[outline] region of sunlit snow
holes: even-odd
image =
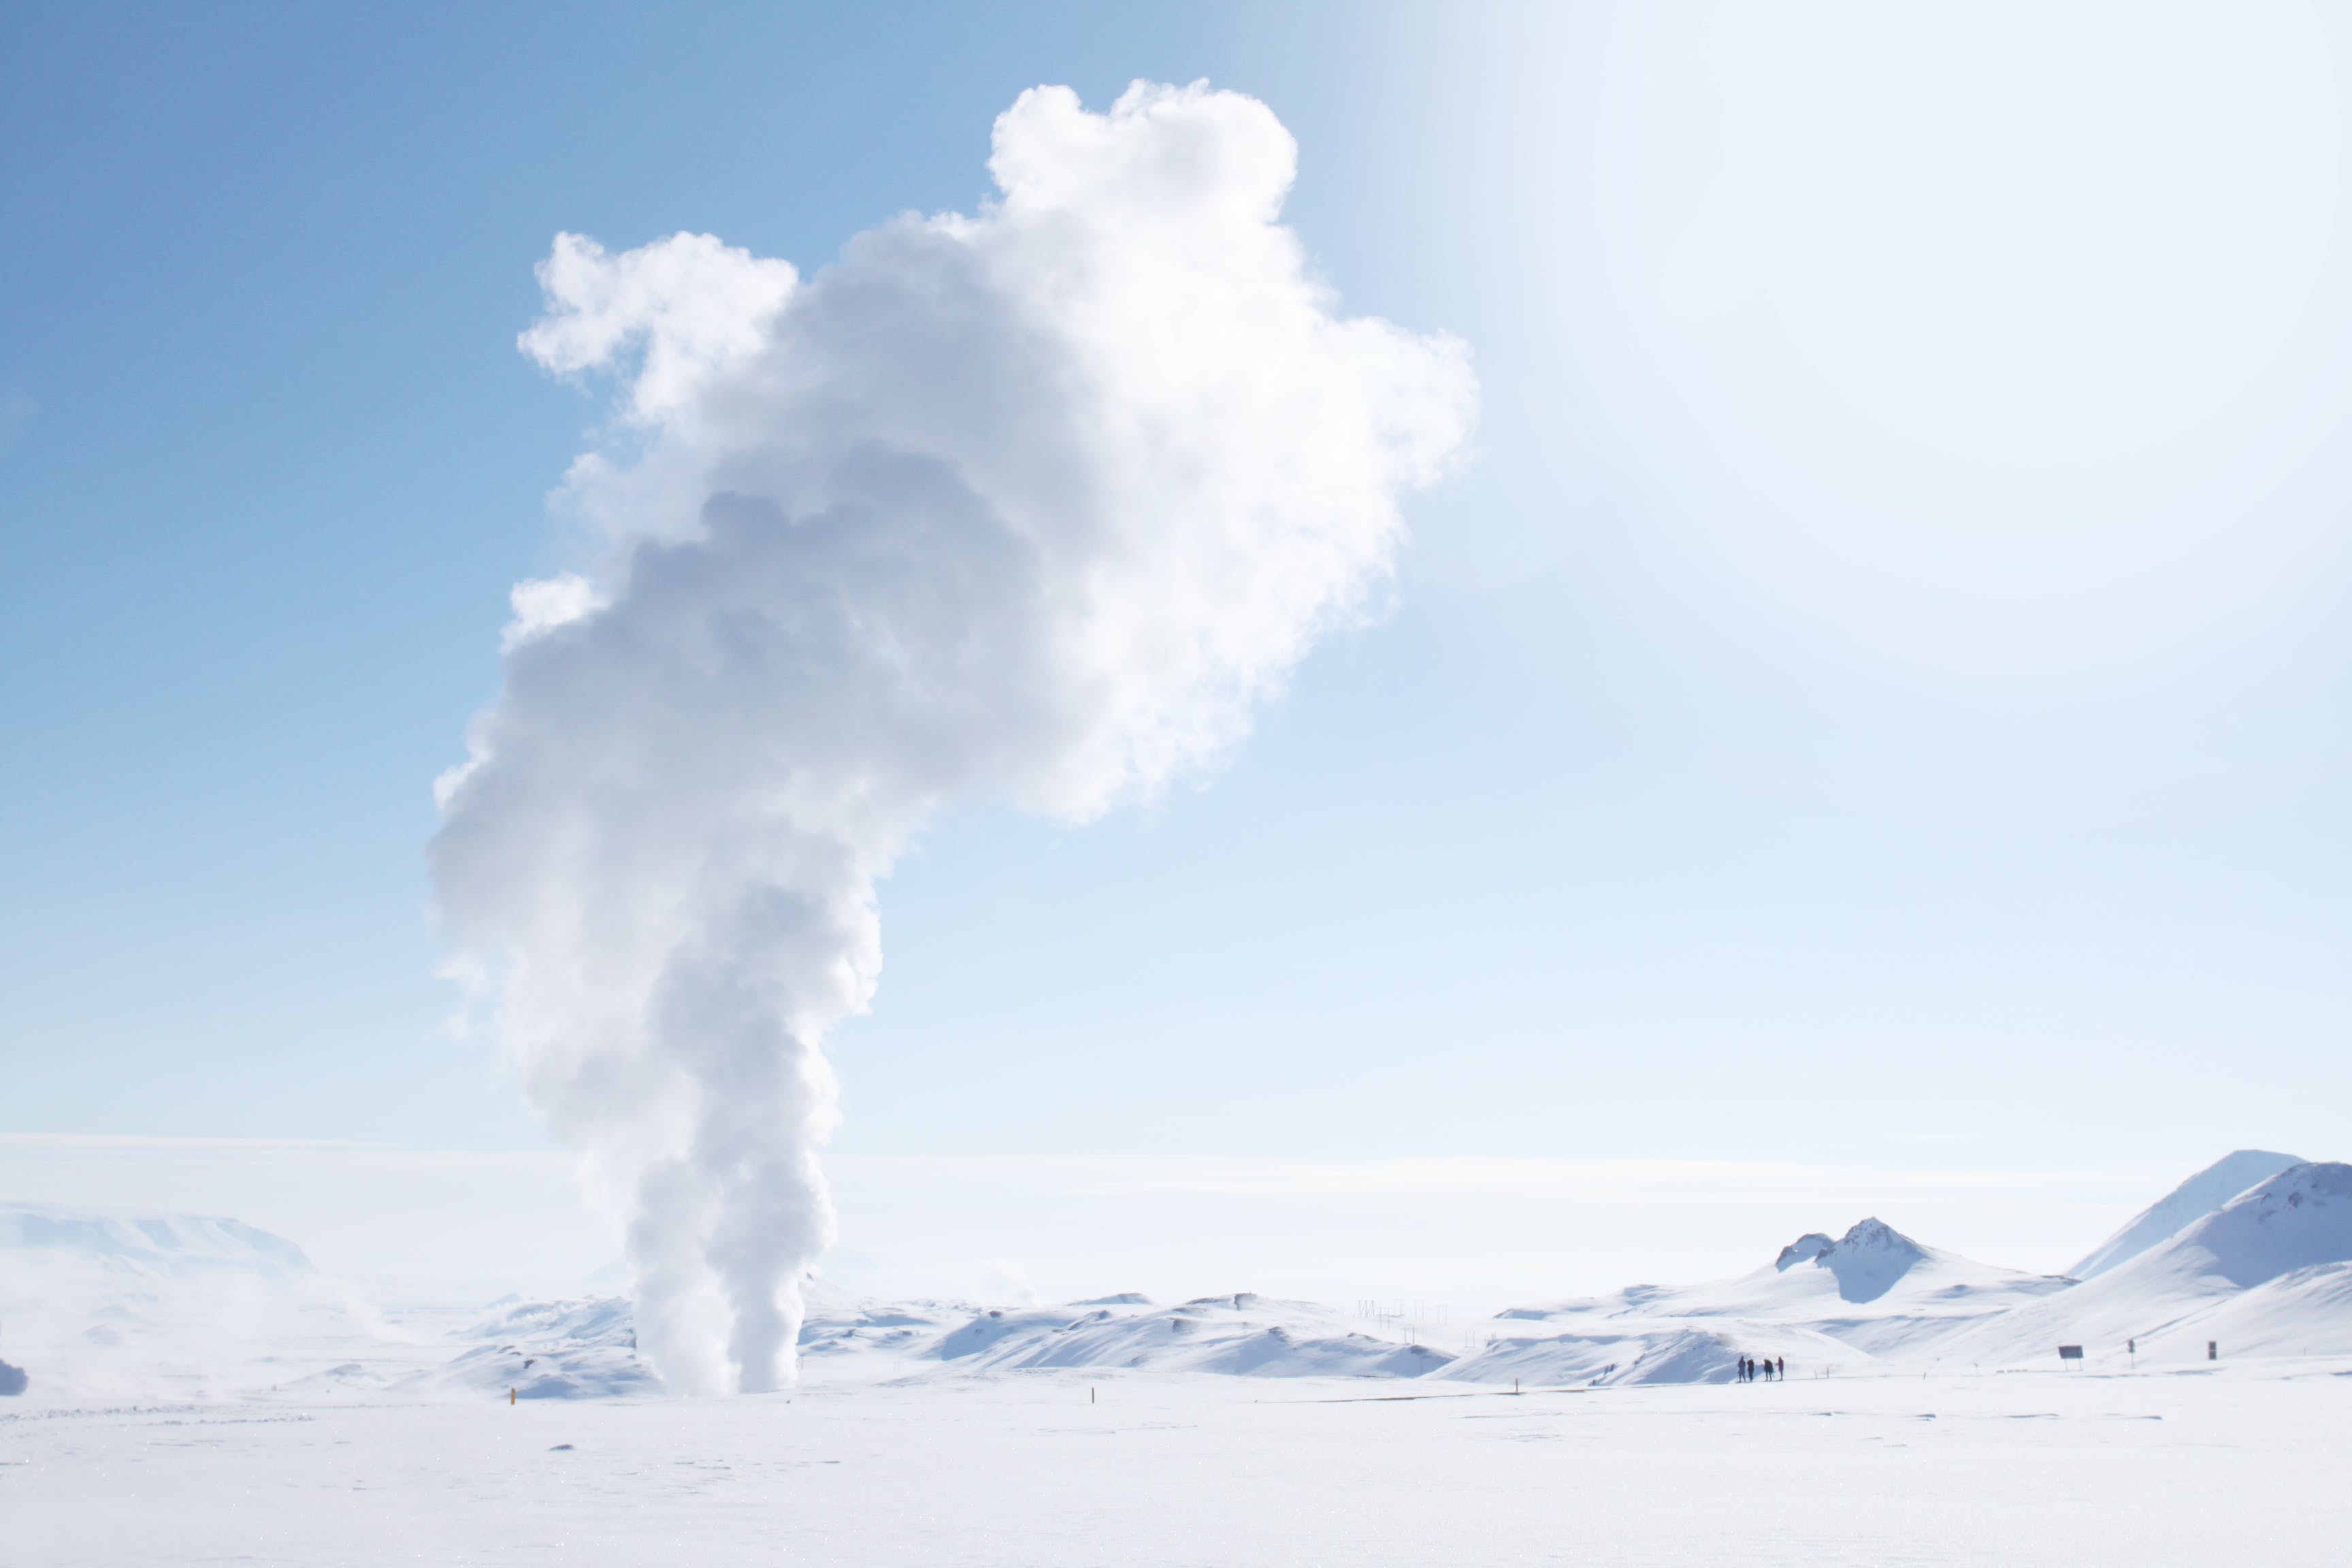
[[[2173,1228],[2090,1280],[2022,1272],[1948,1254],[1872,1219],[1797,1238],[1737,1279],[1529,1304],[1431,1344],[1393,1314],[1233,1292],[1164,1302],[1132,1292],[1047,1307],[865,1299],[811,1277],[797,1389],[728,1401],[674,1397],[639,1358],[626,1295],[470,1303],[376,1301],[316,1270],[296,1244],[229,1219],[9,1204],[0,1217],[0,1516],[22,1561],[141,1563],[226,1558],[288,1562],[739,1562],[789,1552],[862,1563],[1423,1563],[1434,1561],[2206,1563],[2256,1521],[2270,1561],[2325,1561],[2344,1523],[2330,1456],[2352,1376],[2352,1164],[2300,1163],[2232,1194],[2198,1178],[2149,1211]],[[145,1508],[107,1507],[108,1487],[134,1467]],[[1787,1364],[1779,1381],[1739,1382],[1741,1358]]]

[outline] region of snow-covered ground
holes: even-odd
[[[1167,1373],[1000,1373],[904,1383],[838,1381],[821,1363],[794,1394],[692,1403],[668,1400],[319,1404],[286,1400],[194,1408],[37,1412],[0,1418],[0,1523],[7,1561],[50,1564],[285,1563],[892,1564],[1537,1564],[2168,1565],[2340,1563],[2351,1519],[2341,1459],[2352,1363],[2136,1375],[1887,1376],[1746,1385],[1657,1385],[1528,1395],[1323,1379],[1279,1383]]]
[[[1733,1279],[1528,1304],[1440,1345],[1397,1317],[1238,1292],[1161,1303],[1133,1293],[1027,1309],[865,1298],[812,1279],[796,1391],[721,1403],[672,1400],[637,1355],[628,1300],[607,1290],[489,1303],[372,1300],[320,1273],[293,1243],[226,1219],[0,1204],[0,1560],[49,1563],[421,1562],[731,1563],[793,1555],[860,1563],[1871,1562],[2332,1562],[2351,1515],[2329,1462],[2352,1409],[2352,1167],[2241,1153],[2188,1180],[2092,1255],[2092,1279],[2029,1273],[1958,1257],[1872,1220],[1800,1237]],[[1735,1383],[1740,1356],[1786,1358],[1786,1383]],[[2084,1360],[2060,1371],[2058,1344],[2082,1345]]]

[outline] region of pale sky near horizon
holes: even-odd
[[[835,1286],[889,1299],[951,1297],[993,1304],[1077,1300],[1138,1289],[1165,1301],[1238,1289],[1334,1303],[1423,1301],[1462,1323],[1511,1304],[1610,1290],[1635,1282],[1684,1282],[1743,1274],[1770,1264],[1783,1245],[1811,1230],[1838,1234],[1870,1215],[1931,1244],[1993,1266],[2064,1271],[2187,1173],[2158,1165],[2006,1171],[1933,1170],[1836,1164],[1491,1158],[1365,1159],[1185,1156],[904,1156],[836,1153],[828,1160],[843,1237],[818,1267]],[[609,1290],[618,1283],[619,1226],[578,1202],[568,1156],[553,1152],[416,1150],[313,1142],[0,1133],[0,1202],[229,1214],[297,1242],[321,1269],[392,1299]]]
[[[1098,109],[1131,79],[1209,79],[1263,97],[1301,142],[1293,221],[1348,308],[1470,342],[1486,398],[1477,465],[1412,510],[1417,541],[1389,617],[1323,647],[1213,785],[1079,831],[977,807],[949,817],[882,889],[886,969],[875,1010],[841,1032],[845,1155],[1460,1155],[1764,1162],[1879,1169],[2193,1168],[2249,1144],[2333,1157],[2351,1074],[2345,595],[2352,551],[2352,23],[2326,6],[1641,5],[1583,6],[14,6],[0,26],[0,1132],[372,1141],[425,1150],[537,1151],[547,1139],[478,1042],[448,1037],[423,911],[431,785],[492,690],[508,586],[555,559],[545,500],[599,409],[515,352],[539,305],[531,268],[560,228],[625,247],[688,228],[814,269],[877,221],[980,201],[991,119],[1027,85],[1068,81]]]

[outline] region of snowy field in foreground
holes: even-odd
[[[793,1394],[696,1403],[665,1400],[411,1405],[253,1403],[159,1410],[35,1411],[0,1417],[0,1508],[10,1562],[47,1563],[630,1563],[1380,1564],[1591,1563],[1615,1564],[2312,1564],[2342,1563],[2352,1520],[2341,1458],[2352,1420],[2352,1363],[2304,1363],[2192,1373],[1795,1379],[1780,1385],[1656,1385],[1517,1397],[1320,1379],[1275,1383],[1161,1373],[1020,1373],[898,1385],[813,1380]]]

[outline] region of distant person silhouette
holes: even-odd
[[[1776,1359],[1775,1374],[1775,1380],[1785,1380],[1786,1365],[1784,1357]]]

